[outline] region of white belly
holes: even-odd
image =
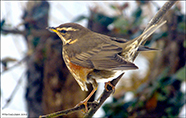
[[[99,82],[97,83],[102,82],[108,82],[113,80],[114,79],[115,79],[123,73],[125,71],[119,70],[115,71],[115,72],[112,77],[108,78],[96,78],[96,82]]]

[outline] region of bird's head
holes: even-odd
[[[90,31],[90,30],[78,24],[74,23],[65,23],[67,24],[63,24],[57,27],[50,27],[46,28],[54,32],[60,37],[63,42],[63,45],[70,44],[72,44],[76,42],[84,35]]]

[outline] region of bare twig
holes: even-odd
[[[113,92],[114,91],[109,91],[103,90],[105,91],[101,94],[100,98],[97,99],[100,99],[99,103],[97,107],[94,107],[89,110],[88,114],[85,115],[84,118],[91,118],[95,113],[101,106],[105,101]],[[113,86],[117,86],[116,85],[123,75],[125,73],[123,73],[115,79],[111,81],[111,83]]]
[[[17,83],[10,96],[6,101],[5,105],[1,108],[3,109],[6,108],[10,103],[17,91],[19,87],[21,82],[22,82],[22,78],[25,73],[24,71],[23,73],[19,79]]]
[[[64,115],[66,115],[70,114],[74,112],[78,112],[77,111],[85,109],[85,107],[83,103],[82,105],[74,107],[74,108],[69,109],[57,112],[45,115],[39,116],[39,118],[52,118]],[[88,102],[87,105],[88,108],[93,108],[98,106],[98,104],[95,100],[94,102]]]
[[[6,29],[2,28],[1,31],[6,34],[10,33],[15,34],[20,34],[25,36],[26,35],[26,31],[21,31],[17,29]]]
[[[28,55],[26,56],[14,65],[10,67],[5,70],[3,70],[0,74],[2,74],[7,71],[12,69],[19,65],[23,62],[28,59]]]
[[[49,31],[45,29],[36,30],[34,29],[30,30],[29,32],[25,30],[22,31],[17,29],[8,29],[2,28],[1,31],[6,34],[10,33],[15,34],[19,34],[25,36],[29,34],[32,34],[32,36],[36,37],[49,36],[47,37],[51,36],[55,36],[57,34],[51,33],[49,33]]]
[[[176,0],[172,1],[169,1],[164,4],[159,10],[156,14],[149,22],[147,25],[147,26],[144,31],[145,31],[150,27],[153,25],[158,23],[163,17],[166,13],[176,2]]]
[[[166,13],[176,2],[176,0],[172,1],[170,1],[165,3],[161,8],[151,20],[148,24],[144,31],[145,31],[151,26],[154,24],[157,24],[163,17]]]

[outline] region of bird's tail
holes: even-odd
[[[142,42],[146,41],[150,35],[151,35],[159,28],[167,22],[168,21],[164,21],[162,22],[161,22],[157,24],[152,25],[152,26],[142,33],[141,35],[130,41],[129,40],[130,44],[128,45],[133,44],[131,45],[135,44],[133,45],[138,45],[138,48],[142,43]]]
[[[141,34],[141,35],[130,41],[126,42],[123,48],[123,50],[121,54],[126,61],[133,62],[134,59],[136,55],[137,50],[139,49],[141,44],[143,43],[141,42],[145,42],[149,36],[153,33],[159,28],[167,22],[168,21],[166,21],[153,25]]]

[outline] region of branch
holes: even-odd
[[[21,31],[17,29],[6,29],[2,28],[1,31],[6,34],[10,33],[15,34],[20,34],[24,36],[26,35],[26,31]]]
[[[27,33],[32,34],[32,36],[36,37],[49,36],[47,37],[51,36],[55,36],[57,34],[53,33],[52,33],[45,29],[38,29],[40,30],[31,29],[30,32],[26,30],[20,31],[22,30],[14,29],[6,29],[2,28],[1,31],[6,34],[10,33],[15,34],[19,34],[25,36],[29,34]]]
[[[12,69],[19,65],[23,62],[28,59],[28,55],[26,55],[26,56],[14,65],[10,67],[5,70],[4,69],[1,73],[0,71],[0,74],[2,74],[7,71]]]
[[[23,72],[23,73],[19,79],[17,83],[10,96],[6,101],[5,105],[1,108],[3,109],[6,108],[10,103],[11,102],[19,87],[22,81],[23,76],[25,72]]]
[[[98,99],[100,99],[99,103],[97,107],[93,107],[93,108],[89,110],[88,114],[85,115],[84,118],[88,118],[92,117],[95,113],[101,106],[105,101],[113,92],[114,91],[108,91],[104,90],[104,91]],[[113,86],[117,86],[116,85],[123,75],[124,74],[123,72],[120,76],[115,79],[111,81],[111,83]],[[108,85],[107,86],[108,88]]]
[[[78,112],[77,111],[85,109],[85,107],[83,103],[82,105],[74,107],[74,108],[69,109],[57,112],[45,115],[39,116],[39,118],[52,118],[64,115],[66,115],[70,114],[74,112]],[[88,102],[87,105],[88,108],[93,108],[98,106],[98,104],[95,100],[94,102]]]
[[[156,14],[150,21],[144,31],[145,31],[151,26],[158,23],[163,17],[170,8],[175,4],[177,0],[173,0],[175,1],[170,1],[166,2]]]

